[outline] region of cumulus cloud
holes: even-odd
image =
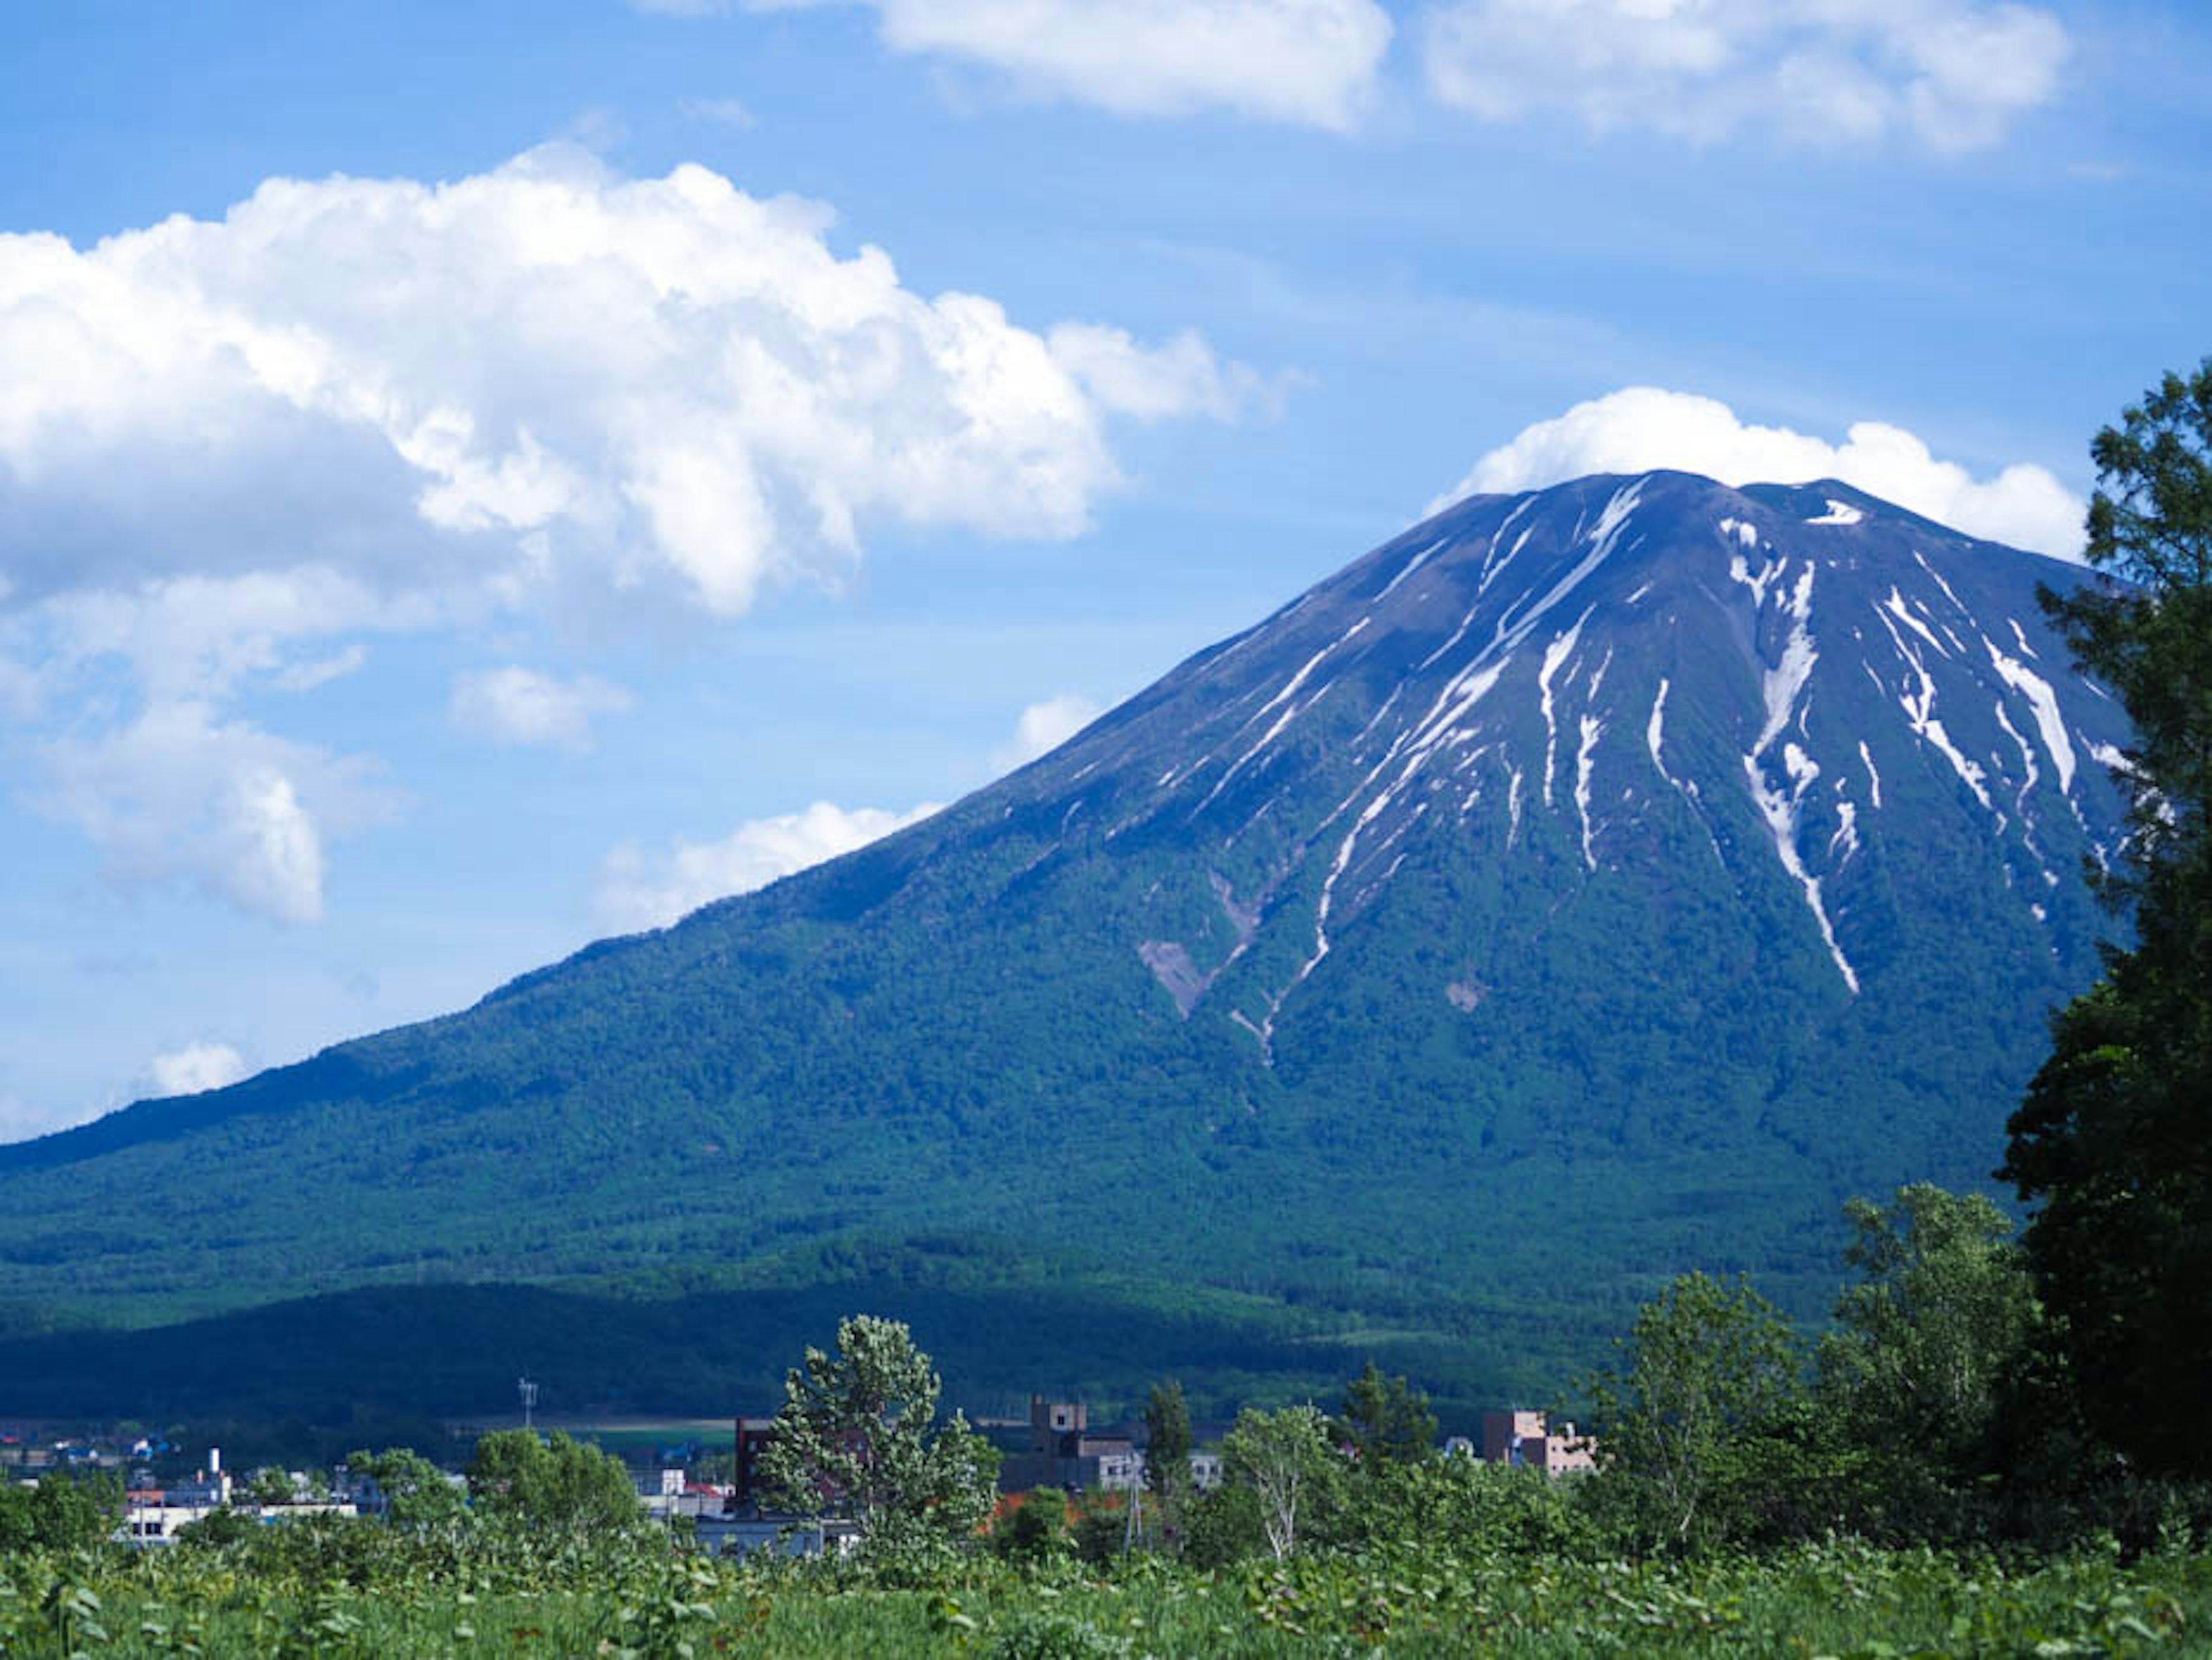
[[[833,216],[813,202],[754,198],[696,165],[657,179],[617,180],[580,152],[550,150],[444,185],[372,179],[270,180],[217,222],[179,218],[79,251],[51,235],[0,235],[0,355],[11,367],[0,401],[0,519],[20,601],[67,587],[314,566],[384,592],[488,585],[507,596],[580,569],[623,584],[664,578],[718,613],[743,612],[765,585],[843,564],[870,520],[1047,538],[1074,533],[1117,476],[1100,430],[1103,410],[1046,343],[978,295],[916,295],[874,246],[841,258],[827,244]],[[1188,374],[1204,348],[1178,341],[1168,354]]]
[[[1924,441],[1904,429],[1872,421],[1853,424],[1841,446],[1783,428],[1747,424],[1718,400],[1651,387],[1630,387],[1576,405],[1562,416],[1529,426],[1510,441],[1483,456],[1459,484],[1429,504],[1431,513],[1468,495],[1532,489],[1591,473],[1631,473],[1665,468],[1698,473],[1734,486],[1759,482],[1797,484],[1832,477],[1971,534],[2063,557],[2080,556],[2085,504],[2043,467],[2019,463],[1979,480],[1957,463],[1936,459]]]
[[[460,728],[507,745],[548,745],[580,751],[591,746],[592,721],[602,714],[625,713],[634,706],[634,697],[624,689],[588,674],[567,682],[525,667],[513,666],[462,675],[455,680],[451,703],[452,718]]]
[[[155,1055],[147,1069],[152,1086],[159,1096],[170,1097],[194,1094],[226,1086],[246,1077],[250,1069],[242,1055],[228,1044],[210,1042],[195,1042],[173,1051]]]
[[[40,802],[53,815],[80,828],[103,852],[109,877],[125,885],[163,884],[181,879],[250,912],[293,924],[316,921],[323,913],[326,841],[360,830],[387,816],[398,803],[374,778],[370,763],[277,737],[246,721],[223,719],[206,702],[151,702],[136,719],[98,737],[64,737],[45,746],[52,781]]]
[[[755,890],[830,859],[851,852],[941,811],[941,804],[929,803],[902,812],[872,808],[847,809],[819,800],[802,812],[748,821],[720,842],[694,842],[678,839],[665,852],[649,853],[627,842],[612,849],[603,864],[595,909],[601,927],[624,933],[665,926],[714,900]]]
[[[1852,143],[1904,134],[1938,151],[1967,150],[1996,143],[2016,118],[2053,100],[2071,46],[2064,27],[2047,9],[1990,0],[1448,0],[1427,14],[1424,40],[1426,81],[1437,100],[1494,122],[1563,110],[1597,132],[1643,128],[1703,143],[1753,126],[1814,142]]]
[[[1064,693],[1024,708],[1018,717],[1012,739],[992,753],[992,765],[997,772],[1007,772],[1041,757],[1060,745],[1104,713],[1103,706],[1084,695]]]
[[[1339,130],[1352,128],[1374,93],[1379,67],[1395,32],[1389,14],[1374,0],[740,0],[747,10],[767,11],[866,3],[878,14],[880,37],[890,49],[976,63],[1004,74],[1026,92],[1090,104],[1127,117],[1178,116],[1217,107],[1258,119]],[[692,16],[729,9],[726,0],[633,0],[643,9]]]
[[[252,690],[304,691],[360,666],[362,631],[432,628],[617,595],[736,617],[778,586],[842,581],[873,531],[897,526],[1045,539],[1078,534],[1120,477],[1105,436],[1110,418],[1231,415],[1258,380],[1188,335],[1152,349],[1110,329],[1030,330],[981,295],[914,293],[880,248],[832,249],[833,214],[816,202],[752,197],[703,167],[625,180],[576,149],[552,147],[459,181],[271,179],[217,221],[177,217],[80,248],[54,235],[0,234],[0,544],[9,557],[0,612],[0,713],[51,722],[52,799],[129,879],[186,877],[241,905],[297,921],[319,915],[326,842],[362,816],[340,808],[368,763],[325,754],[229,717],[224,705]],[[519,679],[457,687],[456,714],[504,740],[577,744],[621,694],[600,683]],[[178,756],[209,763],[193,782]]]

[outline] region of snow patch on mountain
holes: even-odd
[[[1984,783],[1984,770],[1967,758],[1953,741],[1942,721],[1933,716],[1937,689],[1923,658],[1905,642],[1888,617],[1893,611],[1908,623],[1911,621],[1900,603],[1878,611],[1900,656],[1905,660],[1917,680],[1917,689],[1897,698],[1913,733],[1942,755],[1984,810],[1996,811]]]
[[[1538,679],[1540,706],[1546,729],[1546,751],[1542,794],[1546,806],[1553,805],[1557,739],[1553,683],[1559,670],[1577,646],[1586,615],[1554,639],[1543,654]]]
[[[1971,618],[1972,613],[1942,575],[1923,554],[1916,550],[1913,555],[1914,560],[1920,567],[1937,585],[1956,611]]]
[[[2051,757],[2061,792],[2070,793],[2076,764],[2075,752],[2051,684],[2019,660],[2003,653],[1984,635],[1983,641],[1996,669],[2004,681],[2027,699],[2043,742]]]
[[[1941,654],[1948,657],[1951,654],[1936,637],[1929,624],[1914,614],[1893,584],[1881,608],[1921,636],[1929,645]]]
[[[1592,873],[1597,869],[1589,809],[1591,798],[1591,781],[1596,744],[1605,730],[1604,722],[1585,713],[1579,720],[1580,742],[1577,759],[1577,779],[1574,795],[1581,825],[1581,843],[1585,864]]]
[[[1768,750],[1789,727],[1794,714],[1804,719],[1798,708],[1819,659],[1808,629],[1816,569],[1808,561],[1794,587],[1784,596],[1778,586],[1776,596],[1790,623],[1779,660],[1761,677],[1765,724],[1743,763],[1754,802],[1771,836],[1783,868],[1800,886],[1827,950],[1854,995],[1861,989],[1857,974],[1839,946],[1824,903],[1822,880],[1807,868],[1798,842],[1805,794],[1821,775],[1818,763],[1795,741],[1784,744],[1782,756],[1787,787],[1771,781],[1762,762]],[[1762,597],[1769,577],[1779,581],[1780,566],[1753,584],[1747,575],[1740,579]]]

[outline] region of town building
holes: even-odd
[[[1563,1422],[1554,1432],[1543,1412],[1516,1409],[1484,1414],[1481,1457],[1487,1462],[1540,1468],[1552,1475],[1591,1470],[1595,1467],[1594,1438],[1577,1433],[1572,1422]]]
[[[1035,1395],[1030,1401],[1030,1444],[1026,1451],[1008,1455],[1002,1462],[999,1481],[1002,1492],[1021,1492],[1052,1487],[1066,1492],[1126,1491],[1143,1486],[1145,1459],[1127,1436],[1091,1433],[1088,1426],[1086,1405],[1080,1402],[1051,1402]]]

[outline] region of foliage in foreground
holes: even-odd
[[[2089,512],[2087,558],[2128,584],[2041,596],[2080,663],[2112,687],[2130,717],[2136,737],[2114,772],[2129,798],[2129,833],[2112,869],[2092,874],[2107,903],[2131,915],[2138,939],[2133,950],[2107,949],[2105,977],[2053,1021],[2053,1049],[2012,1120],[2005,1171],[2027,1201],[2041,1201],[2026,1241],[2065,1362],[2106,1420],[2106,1432],[2142,1469],[2212,1477],[2212,1431],[2200,1402],[2212,1358],[2212,358],[2190,376],[2170,374],[2092,445],[2100,483]]]
[[[1201,1572],[1146,1556],[1101,1570],[1061,1561],[1027,1571],[978,1557],[933,1588],[908,1590],[836,1563],[738,1567],[632,1539],[603,1550],[548,1549],[515,1535],[429,1559],[399,1550],[369,1565],[332,1541],[333,1529],[301,1529],[295,1539],[131,1557],[118,1554],[17,1556],[0,1564],[0,1653],[30,1655],[269,1655],[620,1654],[671,1657],[734,1651],[805,1657],[859,1653],[1034,1657],[1392,1652],[1695,1655],[1726,1651],[1845,1656],[2100,1655],[2191,1651],[2212,1630],[2212,1558],[2172,1549],[2124,1565],[2112,1549],[2094,1549],[2035,1565],[1832,1541],[1759,1558],[1732,1554],[1692,1561],[1541,1560],[1503,1548],[1436,1551],[1398,1545]]]

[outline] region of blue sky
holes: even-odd
[[[1666,464],[1740,478],[1832,472],[1992,537],[2063,553],[2087,488],[2087,437],[2158,374],[2211,350],[2212,153],[2201,107],[2212,28],[2191,5],[1911,0],[912,0],[343,6],[82,1],[0,19],[0,1138],[30,1134],[465,1003],[513,973],[824,854],[975,787],[1460,490]]]

